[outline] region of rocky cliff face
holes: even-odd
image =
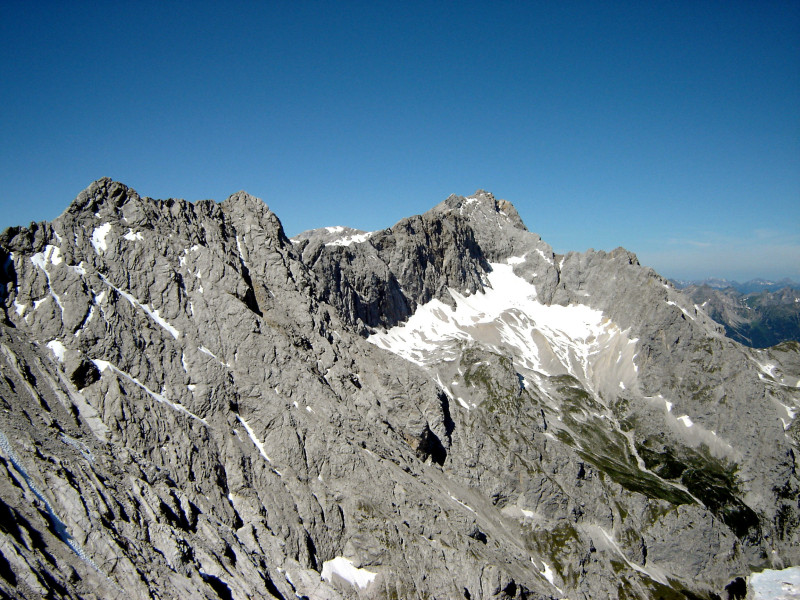
[[[576,598],[725,597],[727,585],[757,569],[798,563],[798,484],[795,468],[800,373],[797,347],[755,351],[731,342],[703,312],[623,249],[562,256],[526,229],[512,205],[481,191],[469,198],[452,196],[428,212],[373,234],[329,227],[287,240],[277,217],[259,200],[241,192],[219,203],[151,200],[116,182],[101,180],[91,186],[54,222],[7,230],[0,236],[3,324],[0,328],[0,511],[0,590],[9,597],[404,598]]]

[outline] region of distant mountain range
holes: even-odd
[[[719,288],[707,283],[700,285],[693,284],[683,288],[682,292],[688,296],[713,319],[724,327],[727,336],[750,347],[764,348],[776,345],[786,341],[800,341],[800,285],[796,284],[787,285],[775,290],[766,281],[760,291],[743,291],[751,288],[764,280],[753,280],[737,288],[732,285],[723,288]]]
[[[778,282],[760,278],[752,279],[744,283],[733,280],[729,280],[722,278],[708,278],[703,280],[695,280],[689,281],[672,279],[668,280],[678,289],[684,289],[691,286],[698,287],[706,286],[715,289],[721,290],[731,288],[743,294],[748,294],[766,291],[774,292],[787,287],[791,287],[800,289],[800,282],[785,277]]]

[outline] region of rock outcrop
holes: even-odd
[[[220,203],[143,199],[128,187],[106,179],[94,183],[56,220],[0,234],[0,296],[4,322],[0,327],[0,511],[0,590],[9,597],[388,598],[574,598],[724,597],[727,585],[751,571],[800,563],[796,412],[800,406],[798,347],[754,351],[729,340],[706,314],[626,250],[559,255],[524,225],[512,205],[482,191],[469,198],[452,196],[426,213],[373,234],[334,227],[287,239],[279,220],[263,202],[241,191]]]

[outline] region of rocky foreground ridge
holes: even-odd
[[[796,413],[800,404],[800,354],[796,345],[756,351],[737,344],[682,294],[625,250],[559,255],[524,226],[513,206],[482,191],[469,198],[452,196],[431,210],[376,233],[330,228],[287,239],[278,219],[263,202],[241,191],[220,203],[144,199],[122,184],[104,178],[88,187],[54,222],[9,229],[0,235],[0,464],[0,596],[17,598],[712,598],[738,597],[751,571],[800,564]]]

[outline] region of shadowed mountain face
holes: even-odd
[[[800,288],[787,286],[773,291],[765,290],[758,292],[743,293],[732,287],[717,289],[707,286],[699,286],[691,285],[682,290],[695,304],[700,305],[707,314],[724,327],[727,335],[737,341],[750,347],[764,348],[776,345],[786,341],[800,341]]]
[[[800,349],[795,343],[757,351],[732,342],[704,311],[625,250],[559,255],[524,225],[512,205],[481,191],[470,197],[452,196],[427,212],[375,233],[328,227],[287,240],[278,219],[263,202],[242,192],[217,203],[143,199],[128,187],[104,178],[88,188],[54,222],[8,229],[0,237],[0,405],[0,590],[10,597],[377,598],[716,598],[754,570],[800,563],[796,413],[800,406]]]

